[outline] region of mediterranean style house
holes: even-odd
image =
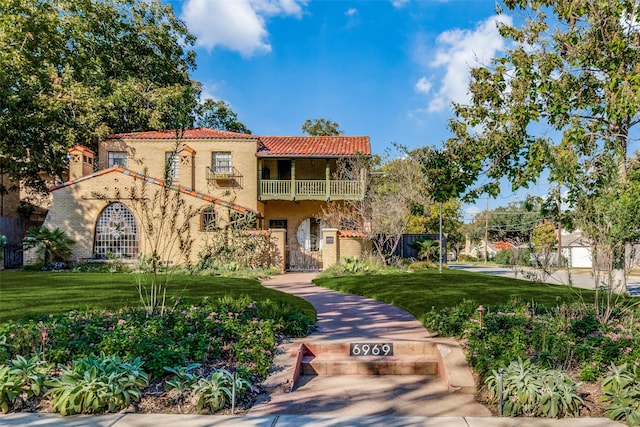
[[[262,230],[270,235],[277,250],[276,264],[283,270],[310,270],[326,268],[347,256],[359,256],[364,249],[364,242],[358,233],[327,228],[321,219],[322,209],[330,202],[364,198],[365,170],[353,171],[347,179],[336,179],[339,158],[371,154],[369,138],[364,136],[259,136],[196,127],[182,131],[151,131],[112,135],[100,142],[96,159],[92,151],[82,145],[70,149],[69,180],[51,188],[53,200],[44,225],[50,228],[59,228],[75,241],[72,257],[73,262],[111,257],[133,259],[146,253],[149,242],[142,224],[144,213],[139,212],[141,196],[149,199],[161,189],[169,189],[196,213],[188,218],[193,232],[193,253],[197,254],[212,230],[224,230],[240,220],[250,223],[253,229]],[[159,202],[145,203],[145,209],[160,209]]]

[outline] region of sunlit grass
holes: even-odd
[[[112,274],[106,273],[22,272],[1,270],[0,275],[0,322],[30,316],[62,313],[69,310],[94,308],[111,310],[133,306],[141,306],[135,274],[119,273]],[[178,298],[194,302],[206,297],[215,298],[228,295],[233,296],[247,295],[255,300],[269,299],[297,306],[315,319],[315,310],[311,304],[300,298],[264,287],[257,280],[193,275],[172,275],[167,290],[167,305],[171,305]]]
[[[592,291],[568,286],[536,283],[530,281],[457,270],[445,269],[441,275],[437,270],[427,270],[410,273],[405,273],[378,275],[349,276],[334,278],[320,278],[313,280],[317,285],[344,292],[367,297],[393,304],[406,310],[419,319],[433,308],[438,309],[455,305],[465,300],[474,300],[480,305],[492,305],[504,303],[515,297],[523,301],[531,301],[543,305],[556,305],[566,302],[581,300],[592,303],[596,293]]]

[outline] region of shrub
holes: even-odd
[[[367,258],[351,257],[343,257],[340,262],[321,272],[318,277],[334,277],[354,275],[375,274],[384,274],[390,272],[397,272],[399,267],[388,266],[384,264],[376,258],[372,257]]]
[[[70,367],[60,365],[60,376],[46,383],[50,388],[45,395],[52,397],[54,411],[67,415],[83,413],[113,412],[124,409],[133,401],[137,401],[141,396],[141,390],[148,385],[148,375],[140,369],[143,363],[141,359],[137,358],[131,362],[124,361],[115,355],[109,356],[102,354],[98,357],[92,356],[73,361]]]
[[[23,245],[24,250],[35,248],[37,253],[45,267],[52,262],[56,262],[65,261],[72,251],[72,246],[75,242],[66,235],[66,233],[58,228],[51,230],[44,226],[39,227],[30,227],[27,231],[27,237]]]
[[[50,369],[48,364],[39,360],[36,356],[28,359],[18,354],[15,359],[11,360],[6,364],[0,365],[0,413],[6,413],[12,408],[20,403],[24,404],[34,397],[38,398],[42,396],[44,392],[44,384],[46,376]]]
[[[624,420],[630,426],[636,426],[640,425],[640,369],[636,366],[630,368],[625,364],[618,367],[612,365],[602,383],[603,390],[604,394],[601,400],[606,403],[605,410],[605,415],[614,420]]]
[[[540,416],[553,417],[574,416],[579,414],[579,409],[583,402],[576,390],[576,384],[569,376],[558,370],[553,370],[536,367],[528,360],[518,359],[509,364],[503,372],[503,415],[510,416]],[[491,403],[499,402],[500,386],[500,374],[499,370],[494,370],[486,377],[485,384],[489,392]]]
[[[206,299],[194,305],[182,304],[164,313],[162,317],[150,316],[142,309],[126,309],[115,312],[97,311],[78,312],[74,311],[56,316],[43,317],[40,321],[23,320],[10,322],[0,325],[0,337],[7,337],[3,351],[9,356],[19,354],[41,354],[46,350],[47,360],[56,363],[66,363],[75,358],[81,358],[102,352],[128,359],[143,358],[147,372],[156,377],[165,375],[165,366],[181,366],[208,361],[218,361],[224,357],[245,364],[255,377],[264,377],[270,368],[277,337],[281,335],[305,336],[312,327],[314,320],[297,308],[269,301],[256,302],[246,296],[238,298]]]
[[[510,265],[511,263],[511,254],[512,256],[511,250],[507,249],[503,249],[496,254],[494,259],[497,264],[504,265]]]
[[[197,408],[200,410],[206,407],[213,413],[223,408],[232,402],[234,382],[235,386],[236,397],[241,397],[251,385],[248,381],[239,376],[233,376],[229,371],[222,369],[218,369],[213,372],[209,378],[202,378],[194,388],[193,392],[197,397]]]

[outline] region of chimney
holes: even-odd
[[[70,162],[69,160],[69,180],[75,180],[87,175],[94,173],[94,157],[95,155],[93,151],[87,147],[81,145],[77,145],[69,149]]]

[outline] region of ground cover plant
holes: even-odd
[[[138,293],[135,274],[124,273],[46,272],[38,272],[0,271],[0,323],[26,316],[53,315],[72,310],[84,310],[91,308],[113,310],[139,305]],[[181,274],[172,274],[167,286],[167,305],[170,306],[178,299],[198,300],[205,297],[216,298],[228,295],[235,296],[246,295],[252,299],[258,301],[269,299],[297,307],[315,319],[315,311],[311,304],[299,298],[263,287],[257,280]]]
[[[142,307],[131,307],[113,311],[99,310],[71,311],[55,315],[9,321],[0,325],[0,358],[9,360],[5,366],[0,365],[0,375],[4,384],[0,391],[0,408],[2,412],[37,406],[39,399],[49,399],[52,410],[64,414],[110,412],[122,410],[139,401],[148,391],[180,389],[184,401],[188,397],[194,399],[196,408],[216,411],[230,405],[232,386],[240,397],[265,378],[271,366],[277,343],[285,336],[304,336],[309,332],[314,320],[297,307],[281,301],[264,300],[256,301],[247,296],[235,297],[227,296],[215,299],[208,298],[189,304],[181,304],[158,315],[151,315]],[[169,405],[175,399],[167,398]]]

